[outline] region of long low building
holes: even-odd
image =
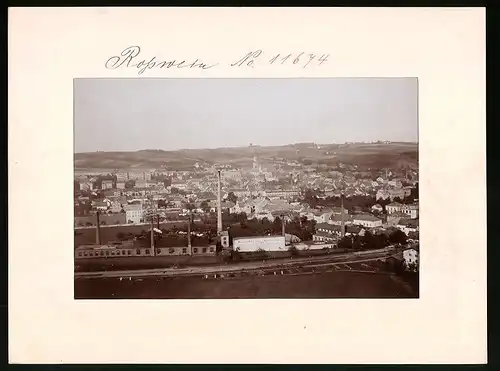
[[[269,251],[286,251],[287,249],[284,236],[264,236],[262,237],[241,237],[233,239],[233,250],[241,252],[252,252],[260,250]]]
[[[131,245],[123,244],[125,245],[82,245],[76,248],[75,253],[75,259],[79,260],[84,259],[101,258],[126,257],[153,256],[153,253],[157,256],[193,255],[215,255],[216,250],[214,245],[197,247],[193,247],[191,252],[188,247],[156,247],[154,252],[151,248],[143,247],[135,247]]]

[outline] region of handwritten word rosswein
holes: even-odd
[[[138,46],[129,46],[122,51],[119,55],[110,57],[105,63],[105,67],[109,69],[128,68],[136,68],[139,75],[143,74],[147,69],[160,68],[158,69],[167,68],[200,68],[204,70],[215,67],[219,63],[209,64],[203,62],[198,59],[190,63],[184,60],[178,60],[174,59],[169,61],[163,61],[159,60],[154,56],[148,60],[149,59],[141,59],[139,56],[141,52],[141,48]]]

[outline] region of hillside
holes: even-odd
[[[255,155],[261,160],[283,158],[300,161],[309,160],[315,163],[323,163],[334,166],[338,163],[355,164],[363,166],[406,167],[416,168],[418,160],[418,143],[381,143],[365,144],[359,143],[338,145],[334,144],[315,145],[311,143],[300,143],[291,145],[267,147],[240,147],[209,149],[187,149],[174,151],[152,150],[144,150],[133,152],[107,152],[77,153],[74,157],[75,169],[140,169],[163,168],[180,169],[193,166],[196,162],[232,164],[238,166],[250,165]]]

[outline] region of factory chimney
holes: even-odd
[[[101,245],[100,230],[100,214],[98,210],[96,213],[96,243],[97,245]]]
[[[192,255],[192,251],[191,236],[191,225],[192,215],[190,210],[189,214],[188,227],[187,231],[188,245],[188,250],[190,255]]]
[[[222,171],[218,170],[218,183],[217,202],[217,231],[218,235],[220,235],[222,231],[222,218],[221,199],[221,172]]]
[[[345,230],[344,213],[344,194],[342,191],[341,196],[341,237],[342,239],[345,235]]]
[[[285,217],[282,213],[281,217],[282,231],[282,236],[285,237]]]

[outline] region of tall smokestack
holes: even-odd
[[[188,248],[190,255],[192,255],[192,251],[191,236],[191,218],[192,216],[190,211],[189,215],[188,226],[187,234],[188,240]]]
[[[222,231],[222,218],[221,199],[221,172],[222,171],[218,170],[218,183],[217,202],[217,231],[219,235]]]
[[[96,230],[96,244],[99,245],[101,244],[100,231],[100,213],[98,210],[96,213],[96,225],[97,223]]]
[[[286,237],[285,236],[285,216],[283,215],[281,215],[282,231],[282,236]]]
[[[341,237],[342,239],[345,235],[345,230],[344,213],[344,194],[342,191],[341,196]]]

